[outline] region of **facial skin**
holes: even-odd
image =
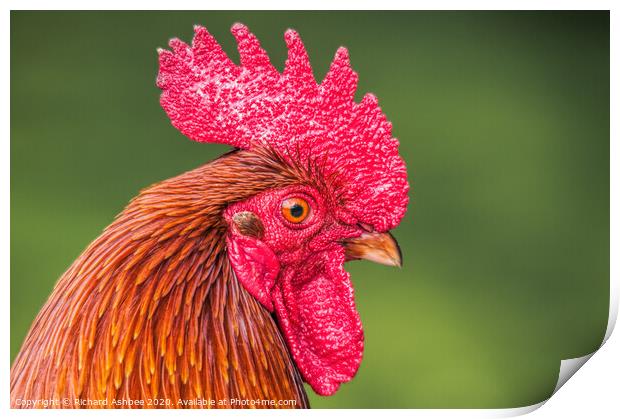
[[[330,194],[308,185],[294,185],[287,187],[263,192],[245,201],[233,204],[225,211],[224,216],[230,227],[227,241],[229,257],[238,280],[267,310],[274,311],[290,350],[302,374],[318,394],[332,395],[343,382],[349,381],[356,373],[362,358],[363,346],[363,332],[360,319],[356,309],[349,275],[342,266],[346,260],[363,258],[391,265],[400,265],[400,255],[397,244],[388,233],[374,233],[372,227],[361,224],[339,204],[330,198]]]
[[[225,211],[225,217],[230,224],[233,215],[240,212],[250,212],[256,215],[263,225],[264,229],[264,235],[262,241],[277,257],[281,265],[286,265],[301,262],[310,253],[325,250],[339,244],[345,239],[360,236],[363,232],[352,217],[343,216],[342,212],[335,209],[335,205],[324,198],[311,186],[295,185],[277,190],[264,192],[246,201],[232,205]],[[282,213],[282,203],[291,198],[299,198],[306,201],[309,209],[306,217],[299,223],[290,222]]]

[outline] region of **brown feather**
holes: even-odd
[[[272,316],[237,282],[227,256],[224,238],[228,228],[221,214],[227,205],[247,198],[263,190],[312,181],[310,172],[287,163],[271,150],[259,149],[253,151],[234,151],[211,163],[143,190],[101,235],[92,243],[59,280],[48,300],[35,320],[11,369],[11,406],[18,407],[17,400],[70,399],[71,405],[50,407],[100,407],[72,404],[75,398],[92,401],[108,400],[108,407],[129,407],[112,404],[112,400],[151,400],[161,397],[170,399],[170,405],[147,405],[143,407],[232,407],[217,405],[218,401],[232,399],[295,400],[296,405],[246,407],[309,407],[301,378]],[[185,405],[178,400],[215,399],[216,406]],[[248,219],[244,226],[258,236],[261,226]]]

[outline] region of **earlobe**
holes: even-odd
[[[264,233],[264,227],[260,219],[253,213],[249,211],[241,211],[233,215],[231,220],[238,233],[244,236],[252,237],[257,239],[262,240]]]
[[[259,219],[253,214],[248,212],[236,213],[232,218],[231,229],[226,239],[229,259],[237,279],[245,289],[270,311],[274,310],[271,292],[280,269],[277,258],[271,249],[262,241],[263,227]]]

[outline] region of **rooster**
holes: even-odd
[[[339,48],[324,81],[317,85],[301,38],[291,29],[285,33],[288,55],[283,73],[277,71],[255,37],[244,25],[235,24],[231,30],[237,41],[241,65],[234,64],[206,28],[196,26],[192,46],[173,38],[169,50],[159,50],[158,86],[162,91],[160,103],[174,126],[193,141],[229,144],[234,150],[207,164],[143,190],[63,274],[34,322],[11,369],[11,403],[13,407],[281,407],[309,408],[304,381],[319,395],[331,395],[356,375],[363,354],[363,330],[355,305],[352,283],[342,264],[349,260],[364,259],[400,267],[400,249],[389,231],[398,225],[406,212],[409,188],[405,165],[398,153],[398,141],[391,136],[391,126],[371,93],[356,104],[357,74],[351,69],[346,48]]]

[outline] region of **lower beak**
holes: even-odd
[[[356,238],[346,239],[343,243],[347,260],[356,260],[363,259],[390,266],[402,267],[402,256],[400,248],[397,242],[389,232],[382,233],[372,232],[366,232]]]

